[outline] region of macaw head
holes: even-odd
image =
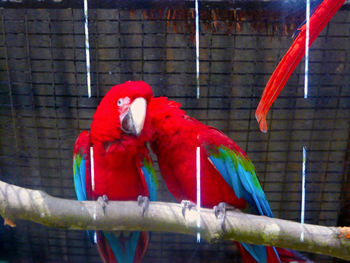
[[[142,81],[128,81],[126,82],[112,87],[104,97],[100,103],[93,117],[93,121],[91,127],[91,135],[93,140],[96,139],[100,141],[112,141],[120,139],[122,135],[130,135],[139,136],[144,126],[146,115],[147,104],[153,95],[152,88],[146,83]]]

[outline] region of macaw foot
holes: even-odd
[[[105,195],[101,196],[99,196],[97,200],[97,202],[101,205],[103,212],[103,214],[105,214],[105,210],[108,204],[108,200],[109,201],[107,196]]]
[[[142,208],[142,215],[143,217],[146,210],[147,210],[150,202],[149,198],[146,196],[139,195],[137,199],[138,205],[139,206]]]
[[[221,227],[223,231],[226,231],[225,225],[226,213],[227,210],[237,210],[236,208],[224,202],[220,202],[218,205],[213,207],[214,213],[216,217],[216,218],[220,219]]]
[[[191,201],[187,200],[183,200],[181,201],[182,213],[183,217],[185,217],[185,213],[186,209],[191,210],[192,208],[196,208],[196,204]]]

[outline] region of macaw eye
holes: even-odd
[[[121,97],[117,102],[118,107],[119,106],[122,106],[123,104],[123,100]]]

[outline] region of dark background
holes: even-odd
[[[298,1],[226,1],[201,1],[200,70],[201,98],[196,100],[196,87],[193,1],[137,1],[133,6],[124,1],[90,1],[89,22],[92,72],[92,99],[87,98],[83,1],[2,1],[0,13],[0,179],[6,182],[35,189],[41,189],[54,196],[75,199],[72,171],[72,152],[75,139],[81,131],[89,128],[96,106],[111,86],[129,80],[143,79],[152,86],[157,96],[167,96],[182,103],[182,107],[190,115],[225,132],[245,150],[256,166],[257,172],[275,216],[284,219],[300,221],[302,147],[307,146],[306,210],[305,222],[329,226],[349,225],[350,177],[350,132],[350,13],[348,4],[341,9],[322,32],[310,50],[310,62],[309,99],[303,99],[304,69],[303,61],[296,69],[268,115],[269,132],[265,135],[259,131],[254,113],[267,80],[292,42],[291,35],[304,18],[304,1]],[[50,228],[29,222],[17,221],[17,228],[0,227],[0,260],[11,262],[100,262],[96,248],[89,243],[84,232]],[[144,262],[242,262],[236,250],[228,243],[198,245],[193,237],[168,233],[153,233]],[[159,195],[161,201],[172,201],[162,181]],[[317,262],[342,262],[325,256],[309,254]]]

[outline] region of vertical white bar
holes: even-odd
[[[198,0],[195,0],[195,28],[196,32],[195,36],[196,46],[196,77],[197,95],[197,99],[199,99],[200,95],[200,88],[199,69],[199,15]]]
[[[307,99],[308,95],[308,86],[309,60],[309,44],[310,32],[309,34],[310,28],[310,0],[307,0],[306,3],[306,31],[305,50],[305,71],[304,90],[304,99]]]
[[[91,172],[90,170],[91,176],[91,184],[92,190],[93,192],[95,188],[94,175],[94,162],[93,147],[90,147],[90,164]]]
[[[199,230],[200,226],[200,214],[201,198],[201,194],[200,175],[200,166],[201,168],[200,161],[200,147],[197,147],[196,154],[196,176],[197,194],[197,210],[198,214],[197,221],[197,227]],[[199,244],[200,240],[200,232],[197,232],[197,241]]]
[[[302,188],[301,213],[301,223],[303,229],[305,214],[305,187],[306,169],[306,161],[307,155],[306,148],[307,147],[303,146],[303,153],[302,170]],[[304,232],[302,228],[301,236],[300,237],[300,241],[304,241]]]
[[[89,39],[88,20],[88,1],[86,0],[84,0],[84,7],[85,25],[85,42],[86,60],[86,65],[87,81],[88,93],[88,97],[91,98],[91,85],[90,66],[90,56],[89,43]]]

